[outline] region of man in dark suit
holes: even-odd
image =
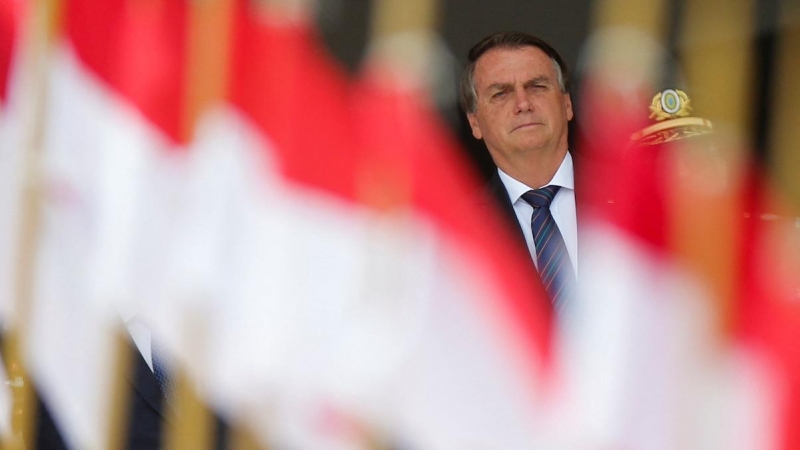
[[[132,359],[130,371],[125,375],[125,386],[129,388],[127,421],[124,430],[124,443],[121,448],[127,450],[156,450],[164,448],[164,437],[170,415],[169,410],[170,406],[166,402],[164,389],[151,368],[152,363],[132,341],[128,350]],[[28,443],[28,448],[47,450],[65,450],[70,448],[65,442],[45,402],[38,398],[38,410],[33,441]],[[213,448],[220,449],[227,448],[227,425],[219,418],[215,418]],[[150,356],[152,352],[144,352]]]
[[[164,397],[158,382],[141,354],[132,345],[132,369],[127,376],[127,386],[132,390],[129,394],[129,412],[124,449],[161,449],[162,426],[167,414]],[[45,402],[40,399],[38,403],[38,413],[35,437],[36,444],[32,448],[41,449],[56,450],[69,448],[65,443],[55,423]]]
[[[567,69],[560,55],[546,42],[529,34],[503,31],[483,39],[470,50],[460,89],[460,100],[475,138],[482,139],[498,169],[489,183],[489,189],[509,218],[516,224],[526,243],[544,286],[558,311],[570,296],[577,272],[577,220],[573,163],[568,147],[568,123],[573,117]]]

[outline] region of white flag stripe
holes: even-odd
[[[167,141],[140,115],[122,101],[85,69],[68,46],[62,45],[55,49],[50,65],[43,157],[43,208],[32,322],[28,331],[32,373],[68,442],[76,448],[101,448],[105,441],[114,334],[122,324],[121,312],[128,313],[137,290],[133,277],[135,251],[142,243],[140,222],[149,218],[141,208],[141,193],[155,153],[168,148]]]
[[[683,448],[773,449],[775,444],[766,438],[775,403],[769,388],[768,366],[744,348],[720,346],[708,294],[691,274],[673,261],[668,261],[613,227],[595,222],[583,236],[584,259],[580,300],[567,319],[561,352],[564,363],[565,397],[556,407],[560,410],[553,414],[556,434],[566,438],[566,446],[581,448],[588,443],[602,447],[617,446],[653,450]],[[747,408],[760,413],[743,423],[740,416]]]

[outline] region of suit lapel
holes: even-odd
[[[487,191],[490,197],[494,199],[496,204],[499,206],[509,226],[517,231],[517,235],[527,250],[527,246],[524,235],[507,191],[497,172],[495,170],[494,174],[487,185]]]
[[[133,359],[134,359],[133,368],[129,376],[129,380],[134,390],[136,395],[140,396],[144,401],[147,404],[160,414],[162,417],[166,417],[166,412],[163,408],[163,397],[158,382],[141,354],[138,350],[135,345],[132,345]]]

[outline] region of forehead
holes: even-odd
[[[525,81],[534,78],[544,76],[552,79],[556,79],[556,72],[550,57],[543,51],[537,47],[527,46],[520,48],[495,48],[486,52],[476,61],[475,70],[475,77],[476,87],[481,88],[497,83],[511,83]]]

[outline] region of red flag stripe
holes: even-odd
[[[65,31],[79,56],[85,64],[114,90],[131,102],[149,120],[175,142],[186,142],[185,130],[189,128],[181,123],[185,92],[187,17],[188,3],[184,0],[110,0],[99,2],[91,0],[67,0],[65,6]]]
[[[267,19],[252,9],[256,7],[247,1],[239,1],[235,15],[232,61],[233,65],[229,99],[257,124],[258,128],[273,142],[280,169],[289,180],[351,200],[357,195],[354,177],[356,158],[351,142],[352,136],[347,104],[348,83],[345,74],[322,50],[308,23],[280,23]]]
[[[15,2],[14,0],[0,0],[0,103],[2,103],[7,99],[9,74],[18,27],[18,17]]]

